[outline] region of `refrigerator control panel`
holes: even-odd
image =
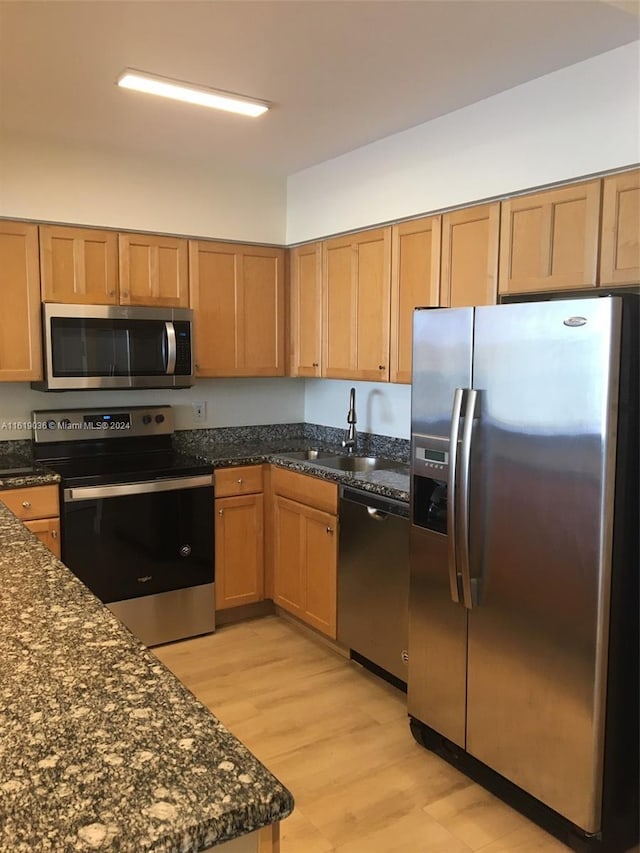
[[[434,449],[423,447],[416,447],[415,452],[415,457],[416,461],[420,461],[433,470],[443,471],[448,467],[449,455],[447,451]]]
[[[415,435],[413,443],[413,457],[412,462],[413,472],[418,475],[430,477],[441,480],[446,480],[449,464],[449,443],[448,439],[432,436],[421,436]]]

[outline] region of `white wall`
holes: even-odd
[[[599,172],[625,167],[640,162],[639,104],[640,100],[639,41],[529,82],[472,105],[290,176],[287,194],[287,243],[295,243],[349,230]],[[439,84],[446,85],[446,68]]]
[[[139,156],[108,150],[90,149],[0,135],[0,216],[118,228],[172,233],[244,241],[283,244],[285,240],[286,210],[286,184],[284,179],[235,171],[223,163],[213,162],[206,167],[197,166],[176,156],[173,160]]]
[[[410,386],[382,383],[308,379],[305,386],[304,418],[306,422],[347,429],[347,415],[349,407],[349,394],[351,386],[356,388],[356,403],[357,423],[356,427],[359,432],[374,433],[402,438],[410,438]]]
[[[0,385],[0,441],[32,438],[29,428],[7,428],[15,422],[31,422],[31,411],[38,409],[66,409],[71,408],[166,404],[176,407],[176,428],[181,429],[287,423],[295,423],[304,421],[304,380],[274,378],[270,379],[217,379],[197,380],[195,386],[189,389],[170,391],[163,390],[129,391],[88,391],[49,393],[33,390],[27,383],[4,383]],[[206,401],[206,423],[194,424],[191,404],[196,401]]]

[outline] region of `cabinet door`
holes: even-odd
[[[38,231],[36,225],[18,222],[2,221],[0,225],[0,381],[24,382],[42,379],[40,294],[40,287],[38,257]]]
[[[39,227],[42,298],[44,302],[88,304],[118,304],[118,235],[114,232],[90,229],[43,225]]]
[[[263,600],[264,593],[263,496],[259,494],[215,499],[215,527],[216,609],[223,609]]]
[[[284,250],[269,247],[249,246],[243,249],[240,256],[240,271],[242,286],[239,291],[238,310],[238,366],[237,375],[256,376],[283,376],[285,372],[285,341]]]
[[[274,578],[274,602],[334,640],[336,636],[337,547],[338,532],[337,517],[277,495],[274,499],[275,541]]]
[[[202,241],[190,241],[190,276],[192,303],[195,314],[196,375],[201,376],[268,376],[285,375],[284,307],[284,250]]]
[[[275,494],[273,498],[272,509],[273,513],[274,533],[273,599],[276,604],[300,618],[304,618],[304,592],[305,578],[304,551],[304,524],[301,509],[302,505]]]
[[[516,293],[591,287],[596,285],[598,235],[601,185],[599,180],[511,199],[502,203],[501,219],[499,293]]]
[[[332,639],[336,639],[337,609],[337,562],[338,520],[335,516],[307,507],[304,514],[304,549],[303,553],[306,566],[306,577],[304,607],[304,618],[311,625]]]
[[[120,303],[128,305],[174,307],[189,307],[188,275],[188,243],[186,239],[145,234],[133,234],[121,233],[119,240]]]
[[[322,325],[322,244],[317,242],[292,249],[290,253],[290,332],[291,354],[290,372],[292,376],[321,377]]]
[[[463,209],[442,216],[441,307],[458,307],[495,304],[497,295],[499,220],[500,204],[495,203]]]
[[[602,242],[600,266],[600,285],[610,285],[633,284],[640,281],[640,169],[604,178],[602,221]]]
[[[34,533],[41,542],[59,559],[61,555],[60,532],[60,525],[59,518],[52,518],[48,519],[43,519],[28,521],[24,522],[25,526]]]
[[[391,228],[387,227],[329,240],[323,244],[323,290],[324,312],[323,349],[323,375],[329,378],[343,378],[376,381],[389,381],[390,252]]]
[[[396,225],[392,227],[391,317],[390,381],[400,383],[411,383],[412,333],[414,307],[439,306],[440,259],[441,217],[437,216],[412,221]]]

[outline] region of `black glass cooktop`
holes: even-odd
[[[195,476],[212,473],[212,464],[197,458],[171,450],[130,454],[113,454],[98,456],[80,456],[69,459],[41,460],[46,466],[59,474],[63,482],[63,487],[113,484],[137,482],[145,480],[165,479],[173,477]]]

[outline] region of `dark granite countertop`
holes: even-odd
[[[325,429],[312,436],[289,435],[285,425],[267,428],[241,428],[229,430],[230,436],[220,441],[220,435],[225,430],[200,430],[177,433],[176,443],[180,449],[193,454],[211,463],[213,467],[225,467],[258,464],[268,462],[300,472],[405,502],[409,502],[409,466],[405,459],[397,458],[398,468],[391,470],[381,470],[365,473],[351,473],[323,467],[321,461],[317,462],[287,459],[284,453],[312,448],[327,449],[339,455],[344,453],[335,441],[335,434],[342,436],[343,431]],[[391,439],[373,446],[364,443],[368,437],[361,435],[364,454],[395,458],[399,451],[397,445],[401,446],[400,452],[408,451],[408,442]],[[256,430],[262,430],[264,434],[256,438]],[[334,439],[334,443],[328,443],[327,438]]]
[[[57,485],[60,481],[60,476],[55,472],[37,464],[27,464],[14,466],[0,467],[0,490],[46,485]]]
[[[291,794],[46,548],[0,503],[0,852],[5,853],[60,853],[95,850],[129,852],[192,853],[255,830],[286,817],[294,807]]]

